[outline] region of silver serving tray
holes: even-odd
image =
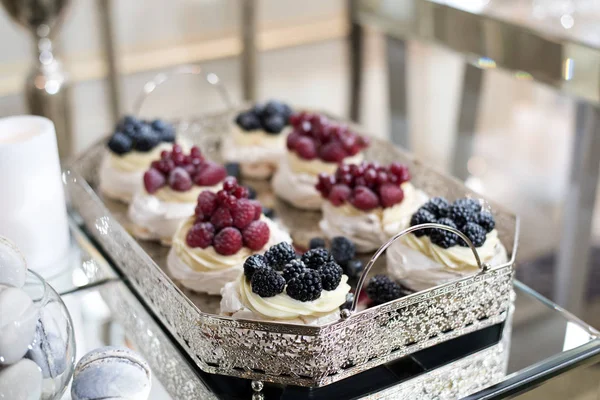
[[[97,191],[97,171],[105,148],[103,143],[99,143],[72,162],[64,172],[65,189],[73,211],[79,215],[89,233],[96,239],[131,282],[134,288],[201,369],[207,372],[270,382],[314,387],[323,386],[445,341],[505,321],[511,303],[512,283],[519,228],[518,217],[489,200],[500,239],[507,249],[511,259],[505,264],[491,268],[485,267],[477,274],[404,297],[395,301],[358,312],[345,312],[339,321],[319,327],[237,319],[218,315],[220,297],[198,294],[184,289],[170,278],[166,266],[167,248],[154,243],[136,240],[127,232],[126,206],[103,198]],[[365,154],[366,159],[387,163],[398,161],[409,164],[413,184],[431,196],[444,196],[450,200],[466,196],[482,198],[458,181],[424,165],[409,154],[382,140],[373,139]],[[267,182],[252,182],[263,204],[274,207],[281,223],[289,228],[295,243],[302,245],[319,233],[318,223],[321,213],[298,210],[274,198]],[[218,160],[220,142],[227,133],[231,112],[200,117],[179,127],[179,132],[202,147],[205,154]],[[383,263],[375,257],[369,275],[383,270]]]

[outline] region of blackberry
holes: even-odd
[[[244,263],[243,267],[244,271],[244,274],[248,280],[251,280],[254,273],[259,269],[268,268],[267,260],[264,256],[259,254],[249,256]]]
[[[345,265],[349,261],[355,257],[356,251],[355,245],[352,241],[345,237],[341,236],[337,236],[332,239],[331,244],[330,251],[333,258],[337,263],[341,265]]]
[[[434,197],[422,206],[422,208],[430,212],[438,218],[445,217],[447,216],[450,207],[450,203],[445,198],[441,197]]]
[[[125,134],[121,132],[116,132],[110,139],[108,143],[108,147],[113,153],[121,155],[129,152],[132,148],[133,143],[131,138]]]
[[[320,274],[314,270],[307,269],[307,270],[289,282],[286,290],[288,295],[292,298],[304,302],[317,300],[321,295],[323,288]]]
[[[326,244],[324,239],[319,237],[315,237],[311,239],[309,243],[309,249],[322,248],[324,248]]]
[[[491,232],[495,227],[495,220],[493,216],[490,212],[485,211],[481,211],[477,216],[476,220],[475,222],[486,230],[487,233]]]
[[[477,224],[473,222],[468,222],[470,223],[465,224],[461,230],[471,241],[475,247],[481,247],[485,243],[486,237],[486,232],[484,228]],[[468,246],[464,240],[459,240],[459,244],[464,247]]]
[[[272,269],[270,268],[260,268],[252,275],[251,283],[252,291],[262,297],[272,297],[283,292],[286,283],[284,278]]]
[[[376,304],[383,304],[402,297],[406,294],[402,287],[385,275],[375,275],[369,282],[366,290],[369,298]]]
[[[475,211],[469,206],[464,204],[458,203],[454,203],[450,208],[448,215],[449,218],[453,220],[458,228],[463,227],[466,223],[474,221],[476,216]]]
[[[266,260],[269,266],[278,271],[282,271],[285,265],[292,260],[296,258],[295,252],[291,244],[286,242],[282,242],[275,245],[268,249],[265,253]]]
[[[436,221],[436,216],[429,211],[421,207],[417,212],[413,214],[411,218],[410,225],[413,226],[422,224],[427,223],[432,223]],[[420,237],[424,235],[429,234],[429,229],[423,229],[412,232],[416,235],[414,236]]]
[[[323,248],[317,248],[308,251],[302,255],[301,260],[303,261],[307,268],[314,269],[319,269],[323,265],[330,261],[334,261],[329,251]]]
[[[238,179],[239,179],[241,175],[241,172],[240,163],[231,162],[230,163],[226,163],[225,166],[227,173],[228,176],[232,176]]]
[[[332,291],[336,289],[340,283],[343,272],[341,267],[334,261],[331,261],[326,264],[320,267],[318,271],[321,276],[322,285],[324,290]]]
[[[358,278],[362,272],[364,267],[363,262],[359,259],[353,259],[346,263],[344,267],[344,271],[346,275],[350,278]]]
[[[456,245],[459,239],[458,235],[449,231],[438,228],[434,229],[431,229],[430,236],[431,242],[445,249]],[[438,220],[437,219],[436,223],[454,228],[457,228],[453,220],[448,218],[442,218]]]
[[[481,211],[482,207],[480,203],[480,202],[475,199],[469,198],[460,198],[462,199],[458,199],[453,203],[456,205],[464,206],[465,207],[471,209],[475,212],[477,212]]]
[[[282,276],[283,276],[286,282],[290,282],[290,281],[298,276],[307,269],[302,261],[295,259],[285,265]]]

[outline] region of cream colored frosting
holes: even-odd
[[[306,160],[301,158],[296,154],[294,152],[288,151],[286,157],[290,170],[295,174],[308,174],[316,177],[320,173],[334,174],[340,163],[325,162],[317,158],[310,160]],[[363,153],[359,153],[353,156],[343,159],[343,164],[359,164],[363,159]]]
[[[467,276],[475,273],[479,270],[472,252],[469,247],[455,246],[445,249],[432,243],[427,236],[417,237],[413,234],[409,234],[393,243],[386,251],[388,273],[393,277],[401,281],[414,290],[421,290]],[[506,250],[498,238],[497,231],[493,230],[487,236],[484,245],[476,249],[482,262],[495,266],[507,262],[508,258]]]
[[[221,313],[239,318],[261,319],[280,322],[319,325],[339,320],[339,307],[346,302],[346,296],[351,287],[347,284],[347,276],[343,275],[339,286],[333,291],[324,290],[319,298],[313,301],[303,302],[293,299],[284,292],[273,297],[263,298],[252,292],[251,283],[241,274],[236,281],[226,284],[222,292]]]
[[[123,155],[118,155],[109,151],[109,155],[110,165],[117,170],[126,172],[139,171],[145,171],[152,162],[152,161],[160,159],[160,153],[164,150],[171,150],[173,145],[172,143],[162,143],[147,152],[142,152],[133,150]]]
[[[320,228],[327,237],[346,236],[354,242],[358,252],[369,252],[378,248],[395,234],[409,226],[412,214],[423,204],[427,201],[428,197],[425,193],[417,189],[410,182],[406,182],[401,185],[404,192],[404,197],[403,201],[389,208],[378,208],[367,212],[358,209],[347,202],[337,207],[325,200],[322,207],[323,218],[320,222]]]
[[[99,188],[101,193],[110,198],[124,202],[129,204],[134,194],[143,189],[143,180],[144,170],[139,171],[127,172],[116,169],[111,166],[110,156],[107,152],[103,158],[99,170]]]

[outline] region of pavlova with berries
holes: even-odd
[[[320,223],[321,230],[330,238],[345,235],[354,242],[359,252],[368,252],[377,249],[396,233],[409,226],[411,215],[429,198],[426,194],[412,185],[408,166],[398,163],[393,163],[388,166],[382,166],[374,162],[364,162],[360,164],[344,164],[338,167],[334,174],[319,174],[317,188],[324,200],[322,207],[323,217]]]
[[[323,201],[315,186],[318,180],[319,173],[333,174],[340,163],[353,164],[360,163],[363,158],[362,152],[369,144],[368,139],[355,133],[344,124],[328,120],[324,115],[301,112],[290,117],[289,121],[293,128],[292,132],[288,135],[286,144],[288,149],[273,180],[273,188],[276,195],[296,207],[303,209],[319,209]]]
[[[412,290],[422,290],[470,275],[478,271],[478,266],[472,251],[465,242],[452,232],[441,229],[425,229],[413,232],[394,242],[387,250],[387,267],[391,277],[401,281]],[[496,266],[507,262],[508,258],[506,249],[499,239],[493,214],[483,208],[480,202],[471,198],[461,198],[452,203],[442,197],[433,197],[412,215],[410,222],[411,226],[427,223],[436,223],[456,228],[467,236],[475,247],[482,263]]]
[[[204,158],[199,148],[194,146],[189,153],[185,153],[181,146],[174,144],[171,151],[163,150],[158,159],[152,162],[149,169],[143,174],[143,187],[133,198],[128,211],[129,218],[132,222],[131,231],[137,238],[151,240],[158,240],[165,244],[170,244],[173,235],[182,221],[193,214],[198,196],[203,191],[209,190],[215,192],[219,191],[227,174],[225,167]]]
[[[217,295],[226,283],[235,280],[242,272],[242,266],[245,259],[253,254],[264,253],[270,246],[283,241],[291,241],[290,237],[280,226],[264,215],[260,202],[249,199],[249,189],[238,184],[236,178],[228,177],[223,183],[223,189],[215,193],[211,191],[203,191],[198,196],[194,215],[186,219],[177,230],[173,238],[172,246],[167,259],[167,265],[172,277],[178,280],[184,286],[194,291]]]
[[[226,284],[221,293],[221,314],[238,318],[273,321],[296,324],[321,325],[340,319],[340,306],[345,305],[350,288],[347,282],[348,278],[329,252],[323,248],[317,248],[307,251],[298,258],[294,249],[289,242],[281,242],[269,248],[264,255],[252,255],[243,262],[243,273],[234,281]]]

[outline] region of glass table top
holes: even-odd
[[[581,363],[600,358],[600,338],[597,331],[519,282],[515,281],[515,298],[513,311],[504,327],[494,326],[434,347],[323,388],[311,389],[266,384],[263,392],[268,399],[330,398],[335,395],[340,398],[499,398],[534,386],[550,377],[576,367]],[[78,358],[94,348],[105,345],[125,345],[140,351],[153,369],[153,387],[150,399],[189,399],[204,398],[251,399],[253,393],[248,380],[207,374],[200,370],[163,328],[159,320],[152,315],[130,288],[127,282],[119,277],[85,235],[73,224],[72,229],[77,256],[61,278],[56,276],[52,282],[62,282],[58,287],[74,320]],[[101,279],[97,279],[98,268],[102,270]]]

